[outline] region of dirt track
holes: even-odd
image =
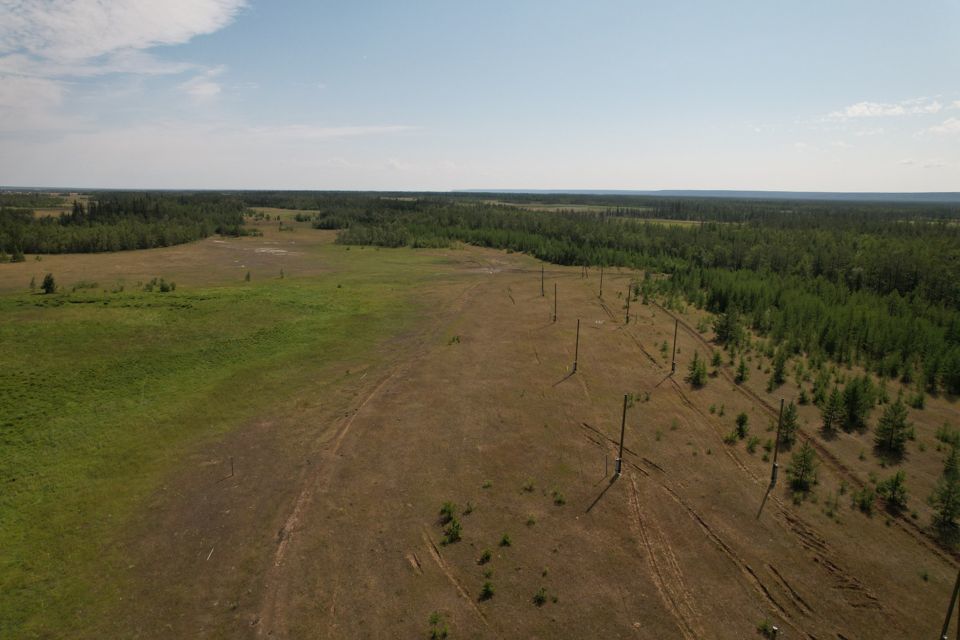
[[[679,379],[699,337],[683,332],[676,379],[654,346],[673,335],[673,319],[662,310],[634,303],[627,327],[615,289],[625,290],[628,275],[605,274],[606,300],[597,299],[594,279],[580,279],[577,269],[547,271],[560,288],[559,322],[551,323],[552,299],[540,297],[539,274],[526,258],[470,249],[482,263],[455,266],[459,276],[430,291],[421,330],[389,345],[375,362],[347,363],[335,376],[317,381],[316,396],[267,420],[240,427],[231,437],[185,462],[186,470],[157,498],[129,549],[144,578],[127,614],[138,637],[427,637],[429,613],[439,610],[450,625],[452,638],[751,638],[759,622],[768,618],[791,638],[904,638],[935,634],[954,569],[910,530],[850,513],[836,523],[816,504],[792,505],[781,484],[756,518],[769,475],[769,464],[721,441],[739,410],[748,412],[758,433],[768,402],[735,391],[723,376],[694,392]],[[463,520],[463,540],[442,546],[438,510],[446,500],[475,507]],[[622,397],[628,391],[641,397],[628,414],[624,476],[611,483]],[[239,473],[223,483],[202,461],[222,458],[236,454]],[[582,319],[579,370],[569,376],[577,316]],[[496,590],[491,600],[479,601],[480,585],[489,578]],[[821,484],[834,485],[843,470],[827,466]],[[549,597],[541,608],[531,602],[541,585]],[[714,403],[725,403],[726,418],[706,411]],[[487,565],[476,564],[484,548],[494,556]],[[513,540],[509,547],[497,546],[504,532]]]

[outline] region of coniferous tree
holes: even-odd
[[[746,362],[743,356],[740,356],[739,362],[736,373],[735,380],[736,383],[741,384],[747,381],[749,377],[749,370],[746,364]]]
[[[693,359],[688,368],[688,374],[686,379],[693,387],[698,388],[702,387],[706,384],[707,376],[706,364],[699,356],[698,352],[695,350]]]
[[[817,463],[815,451],[807,440],[796,453],[792,455],[790,464],[787,469],[787,475],[789,479],[791,488],[795,491],[803,493],[808,493],[817,482]]]
[[[41,285],[41,289],[44,294],[53,294],[56,290],[56,285],[54,277],[51,273],[47,273],[44,278]]]
[[[904,510],[907,505],[907,493],[905,483],[905,471],[899,470],[894,475],[887,479],[882,481],[877,484],[877,493],[885,500],[888,510],[894,513],[898,513]]]
[[[787,359],[787,354],[785,348],[781,347],[776,353],[773,359],[771,374],[768,383],[768,391],[772,391],[785,383],[785,371]]]
[[[873,385],[869,378],[865,375],[853,379],[848,382],[843,391],[844,416],[843,423],[844,428],[848,430],[862,429],[866,427],[866,421],[875,402]]]
[[[957,525],[956,521],[960,513],[960,465],[956,447],[952,447],[945,463],[943,472],[930,499],[931,504],[935,509],[933,524],[945,541],[951,542],[955,540]]]
[[[829,396],[823,404],[821,409],[822,427],[823,432],[827,435],[833,435],[838,427],[843,425],[844,408],[843,397],[838,387],[835,386]]]
[[[782,422],[780,428],[780,441],[787,446],[792,446],[796,439],[796,434],[798,427],[798,418],[796,406],[792,400],[785,408],[783,413]]]
[[[886,406],[883,413],[876,426],[874,443],[877,450],[883,455],[897,459],[901,458],[905,452],[906,443],[910,433],[911,428],[907,420],[907,409],[900,396],[897,401]]]

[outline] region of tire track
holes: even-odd
[[[439,550],[433,542],[426,528],[422,528],[421,535],[427,547],[429,554],[440,570],[445,576],[460,596],[466,600],[472,610],[488,629],[493,630],[488,620],[483,612],[470,596],[462,583],[458,580],[444,560]]]
[[[704,637],[704,629],[698,622],[701,617],[693,605],[694,599],[686,585],[675,556],[659,530],[653,533],[653,527],[644,523],[635,480],[631,478],[632,491],[630,500],[635,516],[630,522],[635,534],[641,542],[651,571],[651,576],[661,601],[675,621],[684,639],[693,640]],[[656,535],[656,540],[652,539]]]
[[[270,563],[265,572],[263,592],[258,613],[255,617],[259,635],[285,635],[286,618],[281,596],[284,592],[286,585],[284,570],[287,549],[297,530],[307,506],[313,501],[318,489],[328,484],[332,469],[330,465],[320,464],[320,471],[313,471],[313,467],[305,469],[299,482],[301,487],[290,513],[277,533],[277,544]],[[384,374],[339,427],[332,443],[321,450],[321,458],[328,462],[332,462],[360,412],[387,384],[403,371],[405,365],[425,355],[429,350],[440,328],[465,305],[468,296],[481,282],[468,284],[454,299],[450,309],[434,322],[427,331],[421,331],[411,349],[395,357]]]

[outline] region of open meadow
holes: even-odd
[[[799,375],[770,394],[764,385],[770,360],[754,353],[745,382],[725,357],[699,389],[683,380],[693,357],[708,359],[716,347],[701,310],[642,301],[630,287],[643,273],[607,268],[601,298],[599,270],[546,265],[541,296],[541,263],[525,255],[467,246],[445,249],[389,249],[333,244],[334,234],[285,218],[255,223],[263,236],[208,239],[167,248],[102,254],[61,255],[0,266],[0,413],[3,417],[0,457],[0,636],[7,638],[431,637],[446,630],[451,638],[745,638],[775,624],[789,638],[905,638],[936,634],[954,576],[954,556],[933,540],[926,496],[934,490],[946,454],[936,430],[957,415],[953,399],[930,395],[923,411],[910,411],[915,438],[902,465],[909,479],[909,508],[900,514],[856,507],[853,497],[893,472],[870,453],[873,433],[852,431],[822,438],[816,407],[799,406],[797,442],[781,452],[780,483],[765,497],[770,475],[769,450],[780,397],[795,398],[804,382]],[[816,489],[804,499],[791,493],[783,469],[808,438],[819,455]],[[61,292],[44,296],[27,288],[50,271]],[[613,474],[625,404],[623,474]],[[678,327],[676,372],[670,373],[674,326]],[[747,416],[739,438],[733,435],[740,414]],[[580,319],[577,370],[572,370]]]

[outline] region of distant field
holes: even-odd
[[[605,205],[593,205],[572,203],[562,204],[537,204],[514,202],[499,200],[485,200],[485,203],[512,206],[531,211],[548,212],[599,212],[609,211],[612,207]],[[699,225],[698,221],[619,216],[618,219],[666,225],[688,226]],[[640,212],[653,210],[648,207],[632,207],[633,211]]]

